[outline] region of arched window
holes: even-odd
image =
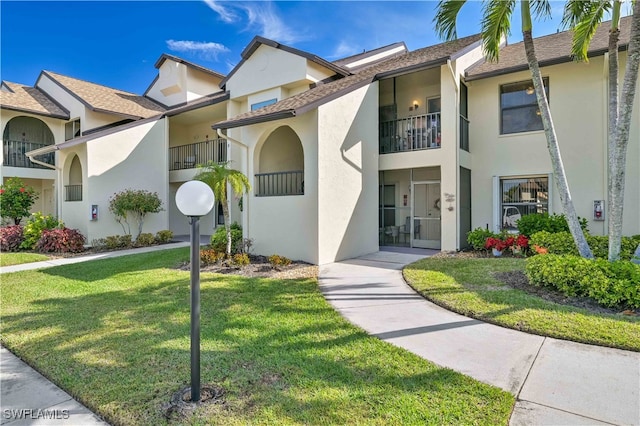
[[[67,184],[65,186],[65,201],[82,201],[82,167],[79,159],[77,155],[74,155],[69,168]]]
[[[43,121],[36,118],[23,116],[11,118],[4,129],[3,136],[4,165],[16,167],[44,168],[44,166],[32,163],[25,155],[26,153],[55,143],[53,134],[49,128]],[[50,153],[38,159],[52,165],[54,164],[54,154]]]
[[[297,134],[289,126],[282,126],[273,131],[265,141],[259,151],[256,178],[256,196],[264,196],[304,195],[304,154],[302,144]]]

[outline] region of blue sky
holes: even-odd
[[[33,85],[40,71],[44,69],[132,92],[142,94],[158,72],[153,65],[162,53],[170,53],[225,74],[240,60],[240,53],[255,35],[260,35],[332,60],[403,40],[411,50],[440,42],[432,28],[437,1],[311,1],[251,2],[206,0],[202,1],[119,1],[99,2],[95,1],[41,2],[3,0],[0,4],[0,75],[3,80]],[[458,36],[464,36],[479,32],[480,2],[472,1],[465,6],[458,22]],[[553,33],[559,27],[563,1],[553,1],[553,19],[535,25],[535,36]],[[510,42],[521,40],[518,19],[514,19]]]

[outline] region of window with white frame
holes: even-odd
[[[72,121],[67,122],[65,125],[65,140],[68,140],[81,136],[80,124],[80,120],[79,118]]]
[[[501,224],[500,228],[504,230],[517,230],[517,221],[523,216],[536,213],[548,213],[549,201],[549,176],[541,176],[539,177],[528,177],[500,178],[499,186],[500,198],[500,211]]]
[[[533,81],[527,81],[507,84],[500,86],[501,129],[499,134],[508,134],[542,130],[543,126],[533,85]],[[543,80],[547,97],[549,99],[549,79],[545,77]]]

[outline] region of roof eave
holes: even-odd
[[[230,99],[230,94],[228,91],[222,96],[216,97],[212,97],[207,101],[202,102],[194,105],[184,105],[168,111],[165,114],[168,118],[182,113],[198,109],[204,107],[214,105],[226,101]]]
[[[432,68],[446,64],[450,57],[451,56],[446,56],[438,59],[405,67],[383,72],[376,74],[374,80],[378,80],[386,78],[394,77],[427,69]]]
[[[296,116],[297,114],[296,110],[288,109],[290,110],[285,110],[254,117],[250,117],[229,122],[228,123],[222,122],[214,124],[210,127],[214,130],[223,130],[245,126],[255,124],[289,118]]]
[[[47,113],[26,108],[22,108],[5,105],[0,105],[0,108],[3,109],[20,112],[24,112],[45,117],[56,118],[58,119],[69,120],[70,116],[68,115],[63,115],[52,113]]]

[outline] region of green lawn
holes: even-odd
[[[466,258],[428,258],[407,266],[404,271],[405,278],[410,285],[430,300],[448,309],[468,316],[504,326],[537,334],[575,341],[636,351],[640,351],[640,318],[620,315],[604,314],[595,314],[586,310],[557,304],[509,287],[491,276],[495,272],[503,272],[524,269],[524,259]]]
[[[282,280],[254,279],[202,273],[202,382],[220,385],[226,390],[226,405],[201,406],[185,424],[211,424],[507,424],[515,399],[512,395],[426,361],[406,351],[372,337],[347,322],[331,308],[319,292],[316,280]],[[2,309],[0,327],[2,343],[113,424],[165,424],[162,407],[176,390],[189,385],[189,273],[170,268],[188,259],[188,249],[177,249],[6,275],[2,275]]]
[[[50,259],[45,255],[35,253],[15,252],[2,252],[0,255],[0,266],[8,266],[29,263],[43,261]]]

